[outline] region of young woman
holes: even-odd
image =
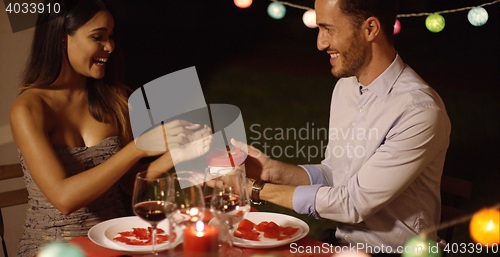
[[[27,220],[18,250],[19,256],[34,256],[46,242],[64,241],[74,237],[85,236],[90,228],[101,221],[125,215],[125,208],[120,196],[118,182],[126,173],[134,175],[134,171],[146,169],[155,175],[167,172],[173,167],[172,157],[178,162],[193,158],[208,151],[211,131],[208,127],[192,132],[199,127],[183,120],[172,121],[165,125],[171,129],[166,130],[170,149],[152,152],[139,149],[132,140],[130,127],[128,123],[126,87],[119,80],[120,69],[113,38],[114,20],[109,8],[99,0],[80,1],[57,1],[61,6],[61,12],[40,14],[35,31],[30,59],[25,72],[21,92],[11,109],[10,120],[14,140],[19,150],[29,197]],[[142,157],[162,155],[146,167],[139,168],[136,164]],[[200,138],[197,145],[202,150],[187,154],[184,146],[192,140]],[[172,145],[181,145],[173,150]]]

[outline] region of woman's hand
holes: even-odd
[[[135,139],[135,143],[138,148],[144,151],[145,156],[154,156],[162,154],[181,145],[189,143],[195,139],[197,134],[193,130],[200,128],[200,124],[193,124],[190,122],[183,120],[174,120],[164,124],[159,125],[148,131],[142,134],[137,138]]]
[[[197,158],[203,155],[209,151],[212,140],[212,132],[211,128],[204,124],[204,128],[194,132],[185,138],[187,139],[187,143],[179,144],[176,148],[170,149],[159,158],[152,162],[147,169],[148,171],[148,177],[158,177],[167,172],[168,172],[177,164]]]
[[[211,128],[204,124],[204,128],[197,131],[193,133],[186,137],[189,142],[184,144],[180,144],[179,146],[175,148],[170,150],[170,152],[174,165],[197,158],[203,155],[209,151],[213,139]]]

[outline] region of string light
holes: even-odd
[[[469,11],[467,16],[470,23],[474,26],[481,26],[485,24],[487,22],[488,18],[488,12],[482,7],[477,7],[473,8]]]
[[[394,25],[394,33],[393,31],[394,35],[400,34],[399,33],[401,30],[401,24],[399,20],[397,18]]]
[[[274,2],[270,4],[269,5],[267,11],[269,16],[273,18],[274,19],[281,19],[285,16],[286,12],[286,8],[285,7],[282,3]]]
[[[404,245],[404,249],[419,249],[414,251],[403,251],[401,257],[442,257],[442,251],[436,243],[436,242],[424,236],[416,236],[408,240]]]
[[[445,20],[443,16],[437,13],[428,15],[425,21],[425,24],[428,30],[432,32],[437,33],[443,30],[445,26]]]
[[[488,18],[488,15],[485,9],[482,7],[498,3],[500,2],[500,0],[496,0],[491,2],[486,3],[476,6],[466,7],[448,10],[445,10],[431,13],[427,12],[420,13],[398,14],[396,18],[418,17],[425,16],[430,16],[436,14],[444,14],[457,12],[461,11],[470,10],[468,16],[469,21],[472,25],[477,26],[481,26],[485,24]],[[312,8],[291,3],[283,1],[275,0],[269,0],[272,2],[277,3],[294,8],[309,11],[311,10],[314,11]],[[304,12],[303,19],[304,23],[307,27],[311,28],[315,28],[317,26],[308,26],[309,22],[306,24],[304,16],[306,16]],[[474,8],[478,8],[479,7],[484,10],[484,12]],[[442,20],[443,29],[444,27],[444,17]],[[432,19],[436,19],[434,15]],[[238,0],[234,0],[235,2]],[[471,9],[475,9],[474,11]],[[252,0],[245,0],[250,1]]]
[[[242,8],[247,8],[252,4],[253,0],[234,0],[234,3],[237,7]]]
[[[302,19],[304,24],[308,27],[311,28],[315,28],[317,27],[316,20],[316,12],[313,10],[306,10],[308,11],[304,12]]]

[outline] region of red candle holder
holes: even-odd
[[[217,256],[218,250],[219,228],[206,224],[201,221],[199,221],[194,224],[188,227],[184,231],[184,256],[187,257],[210,256]]]

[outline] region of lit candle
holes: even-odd
[[[217,227],[206,225],[201,221],[197,221],[194,225],[187,227],[184,231],[184,256],[189,257],[193,256],[193,257],[202,255],[203,256],[216,256],[218,251],[218,242],[219,230]]]

